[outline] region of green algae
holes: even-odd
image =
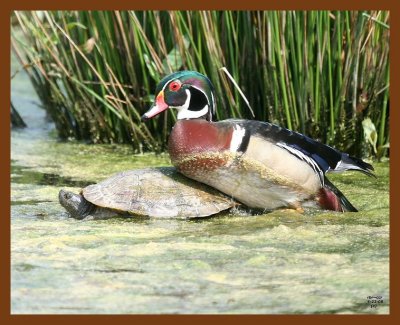
[[[96,146],[85,146],[85,155],[71,155],[84,149],[78,144],[52,142],[47,146],[40,140],[31,140],[31,146],[41,149],[27,156],[18,153],[25,147],[13,148],[13,164],[30,168],[13,168],[12,201],[21,203],[12,206],[12,313],[352,313],[388,313],[389,281],[389,228],[388,163],[375,164],[378,179],[368,178],[361,174],[349,173],[352,183],[343,175],[334,175],[335,182],[361,212],[344,214],[323,211],[307,210],[302,214],[293,211],[279,210],[269,214],[252,216],[240,210],[223,216],[193,221],[138,219],[117,219],[87,222],[70,219],[57,201],[58,189],[62,186],[75,191],[79,190],[71,180],[84,183],[99,180],[119,170],[167,164],[167,158],[148,155],[137,157],[111,152],[107,147],[103,152]],[[59,182],[45,182],[29,178],[29,173],[35,172],[42,177],[44,172],[62,175]],[[384,304],[372,310],[365,297],[377,294],[384,296]],[[69,160],[66,168],[62,168],[65,159]]]

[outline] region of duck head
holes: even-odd
[[[148,120],[169,108],[174,108],[178,110],[177,119],[204,119],[211,121],[215,112],[215,103],[214,88],[211,82],[206,76],[194,71],[179,71],[164,77],[156,87],[156,98],[154,103],[151,107],[142,117],[142,121]]]

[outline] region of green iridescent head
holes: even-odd
[[[146,120],[155,116],[169,108],[174,108],[178,110],[177,119],[190,119],[203,118],[211,121],[215,113],[215,103],[214,88],[211,82],[206,76],[194,71],[180,71],[169,75],[162,79],[156,88],[156,98],[154,103],[150,109],[142,116],[142,120]]]

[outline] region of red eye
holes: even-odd
[[[169,89],[172,91],[178,91],[181,87],[182,84],[181,83],[177,81],[174,81],[169,84]]]

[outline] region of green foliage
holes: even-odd
[[[389,141],[389,12],[385,11],[178,11],[163,12],[155,11],[87,11],[57,12],[43,12],[40,18],[37,12],[15,12],[24,37],[18,37],[13,29],[12,42],[13,49],[26,67],[33,66],[28,72],[48,112],[55,122],[60,137],[87,140],[94,142],[129,142],[138,151],[163,149],[169,132],[176,119],[172,111],[144,124],[140,122],[140,117],[152,103],[156,84],[163,76],[179,69],[197,70],[211,78],[217,91],[218,119],[233,117],[252,118],[251,113],[238,91],[220,68],[225,66],[242,89],[254,111],[256,119],[270,121],[303,133],[356,155],[377,154],[364,140],[362,121],[368,117],[376,128],[376,148],[383,148]]]

